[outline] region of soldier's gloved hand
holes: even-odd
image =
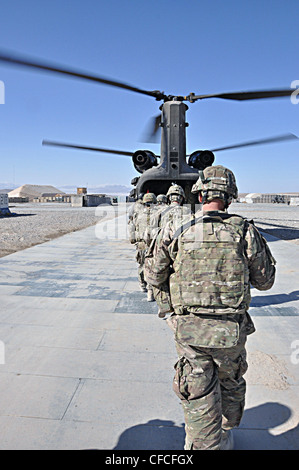
[[[175,312],[172,310],[167,310],[169,311],[161,310],[159,309],[158,313],[158,317],[161,318],[165,318],[166,314],[169,314],[170,316]]]
[[[158,313],[158,317],[160,318],[164,318],[166,316],[166,312],[161,312],[159,309]]]
[[[178,315],[177,315],[173,312],[166,320],[167,323],[171,330],[175,333],[177,328],[177,319]]]

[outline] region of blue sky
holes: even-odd
[[[212,0],[208,1],[196,0],[0,0],[0,49],[122,81],[147,90],[157,89],[169,94],[198,94],[263,89],[290,88],[292,82],[299,79],[299,72],[297,55],[299,40],[297,1],[293,0]],[[141,144],[140,138],[149,118],[157,114],[161,103],[150,97],[110,87],[44,73],[0,65],[0,79],[5,85],[5,104],[0,105],[0,132],[1,182],[20,184],[51,184],[57,187],[68,185],[93,187],[104,184],[129,185],[136,173],[129,157],[41,146],[43,139],[131,151],[146,148],[160,154],[160,144]],[[216,99],[205,100],[190,104],[187,114],[187,153],[291,132],[299,136],[299,105],[292,104],[288,97],[268,100],[238,102]],[[216,162],[229,167],[235,172],[240,192],[262,192],[299,191],[299,141],[227,151],[216,154]]]

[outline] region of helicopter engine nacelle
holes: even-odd
[[[215,158],[213,152],[212,152],[208,150],[197,150],[191,154],[188,161],[188,165],[199,170],[203,170],[207,167],[212,165],[214,161]]]
[[[157,157],[156,156],[153,152],[146,150],[139,150],[134,153],[132,158],[135,169],[140,173],[142,173],[147,170],[153,167],[158,165]]]

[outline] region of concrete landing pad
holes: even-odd
[[[69,234],[0,259],[0,449],[117,449],[182,450],[184,445],[184,419],[180,403],[172,390],[173,366],[177,358],[171,332],[165,321],[158,318],[156,302],[146,302],[146,294],[139,291],[134,247],[122,236],[126,230],[126,215],[117,213],[117,238],[109,235],[115,230],[114,208],[108,208],[110,221]],[[248,338],[248,355],[249,369],[246,375],[248,387],[245,413],[240,428],[234,431],[235,449],[299,449],[299,246],[266,235],[277,262],[277,281],[271,291],[259,292],[253,289],[251,314],[257,331]]]

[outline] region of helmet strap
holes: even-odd
[[[226,193],[224,193],[224,197],[222,198],[221,198],[224,203],[224,209],[227,209],[229,206],[229,195]],[[201,191],[202,199],[201,203],[203,204],[207,203],[208,195],[208,190],[204,191]]]
[[[208,195],[207,191],[202,191],[202,202],[201,200],[202,204],[205,204],[207,201],[207,195]]]

